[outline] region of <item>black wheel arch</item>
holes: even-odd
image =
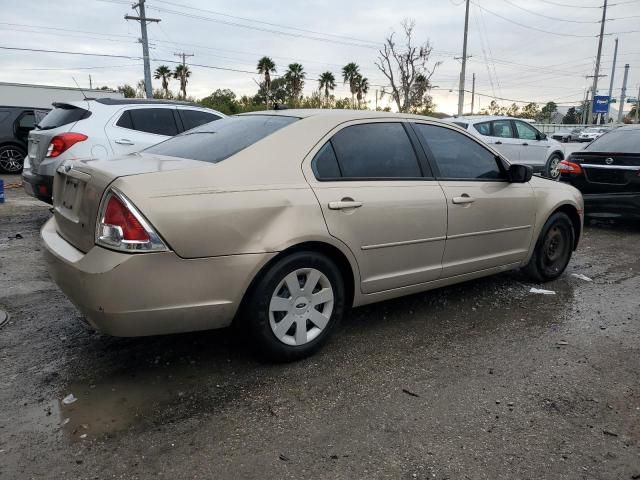
[[[563,204],[554,210],[549,216],[549,218],[556,213],[561,212],[567,215],[571,221],[573,227],[574,233],[574,243],[573,248],[574,252],[577,249],[582,232],[582,221],[580,216],[576,207],[570,204]]]

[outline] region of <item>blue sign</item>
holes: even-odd
[[[609,96],[594,96],[593,101],[593,113],[601,113],[605,114],[608,113],[609,105]]]

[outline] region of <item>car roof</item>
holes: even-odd
[[[466,116],[455,116],[443,118],[443,120],[450,122],[461,121],[465,122],[472,123],[480,121],[507,120],[519,120],[524,121],[528,123],[526,119],[505,116],[487,115],[470,115]]]
[[[146,105],[144,104],[154,105],[165,104],[176,105],[197,106],[195,103],[182,101],[159,99],[121,98],[86,98],[87,102],[92,100],[103,105]]]
[[[395,118],[402,118],[418,120],[425,120],[436,121],[442,123],[441,120],[431,117],[412,114],[364,110],[336,109],[286,109],[282,110],[270,110],[250,112],[239,114],[240,116],[259,115],[270,115],[294,117],[300,119],[314,117],[331,117],[344,121],[362,119]]]

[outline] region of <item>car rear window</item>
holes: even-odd
[[[640,154],[640,128],[624,129],[611,131],[596,139],[583,150],[588,151],[602,152],[623,153],[636,153]]]
[[[161,155],[217,163],[233,155],[286,126],[298,120],[298,118],[278,115],[244,115],[225,118],[201,126],[160,143],[145,150],[145,152]]]
[[[37,127],[44,130],[56,128],[65,125],[76,122],[80,120],[88,118],[91,114],[91,111],[69,104],[54,104],[55,108],[48,113],[38,124]]]

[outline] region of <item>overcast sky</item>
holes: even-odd
[[[355,61],[372,85],[368,98],[373,106],[374,91],[386,83],[383,76],[375,67],[376,47],[406,18],[416,19],[416,41],[430,41],[434,49],[433,60],[442,62],[433,78],[435,102],[439,111],[456,112],[460,62],[453,57],[461,55],[465,0],[348,0],[263,1],[253,0],[147,0],[147,16],[163,19],[159,24],[149,24],[152,70],[167,60],[178,61],[175,52],[193,53],[188,94],[200,98],[219,88],[229,88],[242,95],[256,92],[257,74],[211,69],[204,66],[254,71],[258,57],[270,55],[282,73],[293,60],[303,64],[309,78],[304,89],[307,94],[318,87],[315,80],[322,71],[330,70],[339,78],[342,65]],[[601,0],[472,0],[469,24],[469,59],[467,71],[467,87],[470,91],[472,74],[476,74],[477,101],[484,107],[492,96],[525,101],[568,103],[580,101],[592,80],[584,77],[593,74],[601,10]],[[125,0],[66,0],[57,3],[44,0],[0,0],[0,46],[57,50],[141,57],[138,22],[124,20],[124,14],[135,14]],[[0,81],[54,85],[75,86],[72,76],[85,88],[91,73],[93,85],[115,87],[127,83],[134,85],[144,76],[141,59],[78,56],[61,54],[0,50]],[[603,46],[603,58],[599,94],[608,93],[616,32],[621,32],[613,95],[619,98],[625,62],[631,64],[627,95],[637,97],[640,75],[640,0],[610,0]],[[348,96],[348,89],[340,82],[335,95]],[[471,95],[466,95],[466,111],[469,107]],[[575,9],[560,5],[581,5]]]

